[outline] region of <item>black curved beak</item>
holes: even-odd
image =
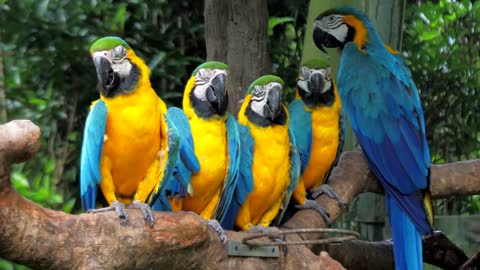
[[[211,87],[210,85],[208,89],[207,88],[206,98],[213,106],[217,111],[217,113],[222,114],[225,112],[228,104],[228,101],[226,89],[226,74],[218,74],[212,81]]]
[[[112,96],[113,92],[112,90],[116,89],[115,85],[118,84],[116,77],[109,61],[105,58],[101,56],[94,56],[94,62],[95,66],[101,94],[106,97]]]
[[[271,119],[272,120],[273,120],[277,117],[280,112],[281,108],[281,87],[279,86],[275,86],[271,89],[270,89],[267,95],[267,100],[266,105],[264,108],[264,112],[266,117]]]
[[[320,29],[316,27],[315,26],[313,34],[313,38],[314,42],[317,47],[318,48],[325,53],[328,54],[324,47],[324,41],[325,43],[328,39],[329,34]]]
[[[314,96],[321,94],[323,90],[324,84],[325,84],[323,76],[319,73],[315,73],[311,75],[309,80],[308,82],[308,86],[310,90]]]

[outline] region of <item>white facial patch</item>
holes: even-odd
[[[264,86],[260,85],[255,86],[254,91],[253,89],[252,96],[250,106],[253,111],[259,115],[263,117],[265,117],[263,108],[266,106],[268,94],[272,88],[276,86],[280,87],[280,89],[282,89],[282,85],[280,83],[276,82],[272,82]]]
[[[322,18],[321,20],[318,20],[314,22],[314,27],[316,27],[333,36],[340,42],[345,42],[348,32],[348,26],[344,23],[343,16],[344,15],[339,15],[333,14]]]
[[[212,85],[212,82],[214,78],[221,74],[227,75],[227,72],[225,70],[217,69],[200,69],[197,73],[195,77],[195,88],[193,89],[193,93],[197,99],[204,101],[207,101],[206,93],[208,88]]]
[[[112,70],[117,73],[122,77],[127,77],[132,69],[132,64],[127,59],[127,51],[124,47],[120,45],[108,51],[98,51],[93,53],[92,56],[94,58],[98,56],[108,60],[110,62]]]
[[[332,84],[331,77],[331,69],[332,68],[328,67],[324,69],[310,69],[304,66],[303,68],[302,66],[302,74],[298,81],[297,82],[297,86],[303,90],[308,93],[312,93],[311,89],[309,89],[308,84],[308,82],[314,74],[320,74],[322,79],[323,79],[323,87],[320,93],[323,93],[327,91],[331,88]]]
[[[315,74],[316,73],[320,73],[322,76],[324,84],[322,89],[321,92],[321,93],[325,93],[326,91],[330,90],[332,85],[331,76],[331,69],[332,68],[328,67],[324,69],[315,70],[311,70],[311,75]]]

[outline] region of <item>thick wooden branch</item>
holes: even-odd
[[[9,179],[12,164],[24,161],[34,155],[38,148],[39,129],[29,121],[14,121],[0,126],[0,257],[24,264],[33,268],[84,269],[135,269],[152,267],[162,269],[306,269],[343,269],[341,265],[322,252],[318,257],[305,246],[290,246],[286,255],[282,253],[280,258],[265,259],[255,258],[228,257],[224,246],[216,235],[201,218],[191,213],[155,213],[156,225],[152,228],[145,224],[140,211],[130,209],[128,223],[121,224],[115,213],[107,213],[72,215],[43,208],[19,196],[10,186]],[[348,152],[343,155],[339,165],[332,174],[330,184],[342,197],[348,203],[358,194],[365,191],[381,191],[360,152]],[[476,170],[480,165],[480,160],[433,167],[433,180],[432,189],[434,196],[445,196],[453,191],[455,195],[466,195],[479,192],[480,184],[480,175]],[[304,228],[325,227],[323,221],[314,210],[304,210],[298,212],[285,224],[285,228]],[[334,200],[322,196],[316,200],[331,213],[332,221],[336,219],[342,210]],[[227,232],[228,239],[241,239],[248,234],[244,232]],[[294,235],[288,237],[289,242],[302,238],[314,239],[319,235]]]

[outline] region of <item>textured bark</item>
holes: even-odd
[[[14,261],[37,269],[143,269],[151,267],[157,269],[341,269],[344,268],[324,252],[317,256],[307,246],[290,246],[287,253],[282,252],[280,258],[263,259],[259,258],[228,257],[224,246],[216,235],[201,218],[194,214],[185,212],[169,213],[155,212],[156,223],[154,228],[147,226],[138,210],[129,210],[129,221],[122,224],[113,212],[90,214],[72,215],[43,208],[21,197],[11,188],[9,180],[12,164],[22,162],[33,156],[39,147],[40,130],[29,121],[13,121],[0,126],[0,257]],[[348,203],[358,194],[364,191],[381,191],[360,152],[346,152],[342,157],[339,165],[333,172],[330,181],[332,187]],[[480,160],[434,167],[432,188],[434,196],[443,196],[452,190],[458,195],[477,194],[480,188]],[[296,213],[284,226],[290,228],[304,228],[325,227],[322,218],[313,210],[303,210]],[[330,211],[332,220],[336,219],[341,211],[336,201],[322,196],[316,200],[323,206]],[[330,251],[338,260],[347,259],[346,254],[360,254],[352,241],[353,249],[340,252]],[[363,254],[372,254],[382,243],[364,244]],[[319,235],[289,235],[286,240],[315,239]],[[250,234],[243,232],[226,232],[230,240],[240,239]],[[447,239],[430,249],[441,250],[453,246]],[[387,248],[376,254],[381,257],[391,257],[391,251]],[[377,256],[364,258],[370,263],[377,260]],[[445,259],[441,257],[434,262],[441,262]],[[461,264],[467,259],[459,259]]]
[[[224,62],[229,65],[229,74],[227,82],[227,89],[229,96],[229,112],[236,116],[241,104],[239,102],[244,96],[249,85],[259,76],[268,74],[271,70],[271,66],[267,51],[267,47],[268,37],[267,33],[268,21],[268,9],[266,0],[206,0],[204,9],[205,23],[205,31],[207,55],[207,60],[215,60]]]
[[[6,85],[6,79],[4,67],[4,53],[2,49],[0,47],[0,119],[1,123],[6,123],[7,121],[6,97],[6,90],[7,92]]]

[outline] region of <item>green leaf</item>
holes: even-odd
[[[159,63],[165,59],[166,53],[162,51],[161,51],[157,53],[153,57],[148,64],[150,70],[153,70],[157,67]]]
[[[126,18],[127,5],[125,3],[121,3],[123,4],[120,4],[115,15],[115,16],[114,20],[115,24],[118,28],[117,30],[124,31],[124,29]]]
[[[270,17],[268,23],[268,35],[271,36],[273,35],[273,28],[278,25],[291,22],[294,22],[294,18],[290,17]]]
[[[436,38],[440,35],[440,31],[436,31],[436,30],[434,31],[427,31],[422,33],[420,37],[421,40],[424,41],[428,41]]]
[[[67,213],[71,213],[73,208],[76,201],[76,200],[77,199],[73,198],[69,200],[63,204],[63,211]]]
[[[25,189],[30,187],[30,185],[25,175],[19,172],[14,171],[11,176],[12,185],[18,190]]]

